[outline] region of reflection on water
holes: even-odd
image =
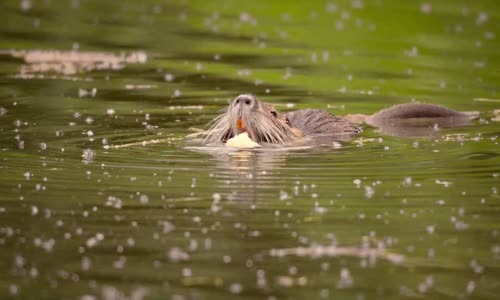
[[[215,1],[36,1],[24,0],[1,3],[0,15],[0,185],[0,299],[267,299],[386,299],[419,298],[446,299],[496,299],[499,292],[500,262],[498,114],[498,81],[499,17],[496,1],[438,2],[356,1],[263,2]],[[364,132],[352,141],[315,147],[241,150],[187,144],[184,140],[192,128],[202,128],[239,94],[253,93],[287,111],[318,107],[336,115],[371,114],[391,105],[415,100],[442,105],[458,111],[479,111],[480,117],[472,122],[392,124],[379,130],[363,124]]]
[[[263,197],[259,192],[263,187],[272,188],[279,177],[275,172],[280,169],[286,167],[286,160],[287,156],[293,155],[293,152],[303,148],[288,149],[270,148],[247,150],[241,150],[223,146],[219,147],[187,147],[188,150],[196,151],[209,154],[215,163],[217,169],[223,172],[217,172],[215,176],[218,182],[217,186],[229,192],[228,199],[232,201],[250,202],[254,204]]]

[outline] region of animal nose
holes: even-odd
[[[251,97],[245,96],[240,96],[236,98],[235,103],[238,104],[249,106],[251,106],[253,103],[253,99]]]

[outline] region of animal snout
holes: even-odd
[[[236,105],[247,106],[253,106],[255,100],[253,96],[249,95],[240,95],[234,100],[234,104]]]

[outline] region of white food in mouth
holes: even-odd
[[[240,134],[228,140],[227,139],[226,145],[230,147],[247,149],[252,148],[260,147],[262,146],[255,142],[249,137],[247,132],[244,132]]]

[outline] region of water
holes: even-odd
[[[395,299],[421,297],[439,299],[495,299],[500,291],[500,257],[498,117],[499,102],[499,14],[496,1],[442,1],[438,2],[362,1],[255,2],[211,1],[123,1],[119,3],[98,1],[20,1],[1,3],[0,53],[0,299],[337,299]],[[372,113],[394,104],[418,100],[482,114],[469,126],[440,130],[428,138],[392,137],[367,126],[354,141],[331,147],[277,151],[240,151],[187,147],[183,138],[195,128],[202,128],[240,93],[253,93],[284,111],[309,107],[322,108],[335,114]]]

